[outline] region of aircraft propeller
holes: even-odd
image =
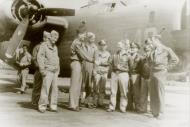
[[[75,11],[74,9],[58,8],[39,8],[35,5],[34,5],[30,2],[26,1],[28,0],[23,0],[23,5],[25,6],[21,8],[20,11],[20,12],[22,19],[21,21],[14,32],[10,40],[10,44],[5,53],[5,56],[10,59],[11,57],[12,59],[14,55],[17,48],[18,48],[26,33],[29,25],[30,25],[30,21],[31,21],[33,16],[35,15],[52,16],[73,16],[75,15]]]

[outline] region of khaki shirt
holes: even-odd
[[[151,62],[152,66],[151,67],[153,71],[165,70],[173,68],[173,67],[179,63],[179,59],[176,54],[175,54],[171,48],[167,48],[165,49],[159,50],[155,49],[152,53],[151,56],[150,60],[151,58]]]
[[[109,69],[109,65],[111,64],[111,56],[109,52],[107,51],[103,52],[99,50],[98,49],[95,53],[94,60],[99,62],[101,64],[99,65],[94,64],[94,73],[101,74],[103,74],[108,73]]]
[[[45,42],[41,44],[39,48],[39,50],[37,54],[37,63],[38,61],[40,71],[46,70],[54,72],[59,72],[60,68],[60,66],[58,54],[57,46],[54,46],[54,47],[49,43],[51,42]]]
[[[93,60],[84,49],[84,42],[81,42],[78,38],[76,39],[75,39],[71,45],[71,56],[70,57],[71,61],[77,60],[78,61],[83,61],[84,60],[92,62]]]
[[[82,46],[82,42],[78,39],[75,39],[71,45],[71,55],[70,59],[73,60],[80,60],[80,58],[77,52],[77,46]]]
[[[26,54],[22,53],[23,54],[19,54],[21,55],[20,58],[19,64],[22,66],[29,66],[31,64],[31,60],[32,58],[30,54],[30,53],[27,52]]]
[[[93,43],[94,44],[88,45],[84,44],[82,49],[83,49],[86,55],[88,55],[89,58],[92,59],[93,62],[94,60],[95,51],[97,50],[97,46]],[[89,72],[92,72],[93,70],[93,65],[94,67],[93,63],[85,60],[84,62],[83,60],[83,69]]]
[[[114,54],[113,57],[112,62],[112,66],[113,72],[128,72],[129,70],[129,60],[130,58],[127,52],[120,54],[122,53],[118,52]]]

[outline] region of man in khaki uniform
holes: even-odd
[[[93,60],[84,52],[83,48],[82,48],[85,42],[85,40],[86,34],[78,34],[78,36],[73,42],[71,45],[71,55],[70,60],[71,58],[71,65],[70,63],[71,69],[71,83],[69,93],[69,109],[73,111],[78,111],[80,110],[79,105],[79,99],[81,90],[82,80],[82,61],[87,60],[92,62]]]
[[[112,71],[113,71],[111,75],[111,94],[109,108],[107,111],[109,112],[113,112],[115,110],[116,106],[116,97],[118,89],[119,89],[120,95],[120,111],[124,113],[125,111],[126,113],[127,99],[128,86],[129,76],[128,72],[129,70],[129,64],[128,66],[129,57],[128,53],[126,51],[124,43],[120,42],[119,41],[117,45],[118,49],[118,50],[114,55],[112,59]]]
[[[110,53],[105,49],[107,49],[107,45],[105,41],[103,40],[102,40],[98,43],[99,47],[99,51],[98,49],[95,53],[94,61],[95,61],[93,73],[94,77],[94,87],[93,85],[94,93],[94,105],[95,107],[99,106],[101,107],[103,106],[103,102],[104,98],[106,85],[108,73],[109,71],[109,67],[111,63],[111,57]]]
[[[42,81],[42,76],[39,70],[39,66],[37,60],[37,54],[39,50],[40,46],[43,42],[47,42],[48,40],[49,38],[50,40],[50,33],[49,33],[45,31],[43,33],[43,41],[36,45],[33,50],[33,62],[36,70],[34,76],[34,81],[32,95],[32,104],[34,105],[38,105],[38,103],[40,96],[42,83],[43,79]]]
[[[26,83],[27,78],[29,71],[29,66],[31,63],[31,56],[29,52],[28,53],[28,49],[27,45],[23,45],[23,53],[19,54],[19,59],[17,59],[17,64],[19,65],[21,69],[19,73],[19,75],[21,79],[21,86],[20,91],[19,91],[16,93],[22,94],[24,93],[27,86]]]
[[[88,108],[93,108],[93,79],[92,81],[93,75],[93,63],[88,61],[83,61],[82,66],[82,72],[83,78],[82,87],[82,91],[86,93],[86,95],[85,104],[86,104]],[[87,39],[84,45],[83,44],[83,49],[88,56],[92,59],[94,59],[94,54],[97,49],[97,47],[94,42],[95,40],[95,34],[94,34],[90,32],[88,32],[87,34],[86,32]]]
[[[134,105],[134,107],[135,111],[139,112],[140,110],[140,90],[141,84],[140,80],[141,81],[140,73],[141,65],[140,67],[141,61],[141,57],[138,51],[139,51],[139,47],[140,48],[138,44],[133,42],[132,42],[130,46],[131,49],[130,54],[129,66],[130,80],[130,87],[132,87],[132,89],[129,89],[133,91],[130,91],[132,98],[130,99],[133,99],[128,102],[130,102],[129,105]],[[133,104],[130,104],[131,103]]]
[[[55,30],[51,31],[51,37],[48,41],[41,44],[37,55],[37,61],[39,65],[39,70],[43,78],[43,80],[40,97],[39,101],[38,106],[39,111],[43,113],[46,111],[48,103],[50,107],[50,111],[56,112],[57,110],[58,89],[57,84],[57,80],[60,69],[59,59],[57,47],[55,44],[57,41],[59,37],[59,36],[58,32],[54,31]],[[50,91],[50,87],[51,89],[51,94]],[[51,100],[48,100],[49,99]]]
[[[152,43],[150,39],[148,39],[145,41],[144,48],[144,52],[142,57],[141,68],[140,72],[141,76],[141,81],[140,96],[140,113],[145,113],[147,112],[148,104],[148,96],[150,92],[150,66],[151,66],[150,63],[149,59],[152,51],[153,49]]]
[[[151,65],[150,86],[150,104],[152,113],[155,118],[161,118],[164,112],[165,102],[164,95],[165,97],[165,84],[167,80],[167,71],[172,68],[179,62],[179,58],[176,55],[171,48],[165,46],[160,42],[161,36],[159,35],[157,35],[152,37],[152,41],[155,48],[150,57],[151,61]]]

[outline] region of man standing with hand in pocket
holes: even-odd
[[[51,32],[51,37],[48,41],[41,44],[37,55],[37,61],[39,64],[39,70],[43,78],[42,88],[41,89],[41,93],[38,105],[38,110],[43,113],[46,111],[47,107],[48,103],[50,107],[50,111],[56,112],[57,110],[58,89],[57,84],[57,80],[60,69],[60,65],[59,60],[57,46],[55,45],[59,37],[59,33],[57,31],[53,30]],[[50,98],[50,100],[47,99]],[[51,94],[50,92],[51,90]]]

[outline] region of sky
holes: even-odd
[[[78,9],[83,6],[87,4],[88,2],[88,0],[40,0],[43,1],[44,5],[46,5],[48,7],[56,7],[71,8]]]

